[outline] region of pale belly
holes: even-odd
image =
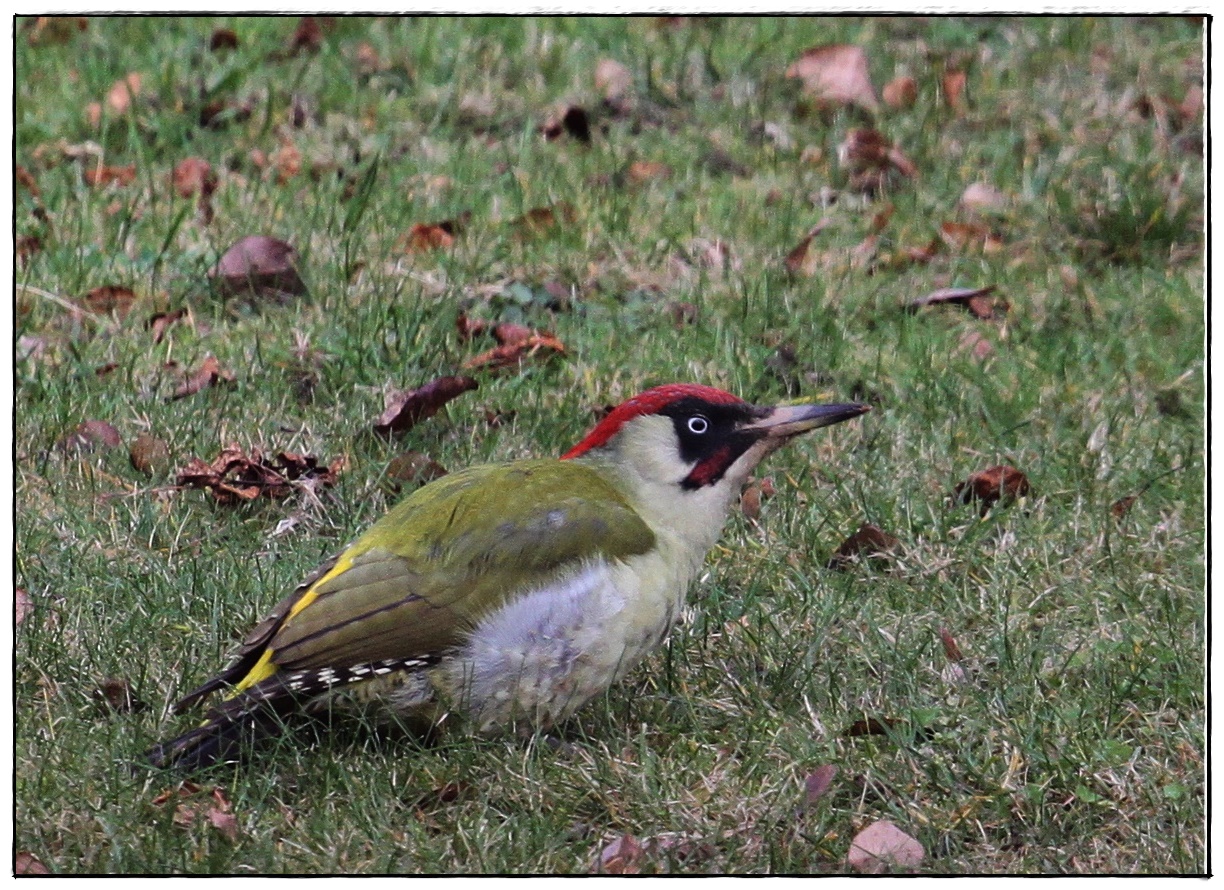
[[[661,578],[657,572],[630,571],[626,564],[599,561],[554,584],[529,592],[482,621],[438,678],[452,702],[481,732],[515,723],[546,727],[566,718],[618,680],[663,642],[680,613],[688,577]],[[657,579],[646,589],[635,580],[643,577]]]

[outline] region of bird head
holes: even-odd
[[[687,492],[700,492],[715,487],[737,491],[753,468],[768,454],[798,434],[857,417],[870,409],[862,404],[756,406],[720,389],[694,384],[672,384],[652,388],[616,407],[561,459],[586,458],[612,464],[653,488],[661,485]]]

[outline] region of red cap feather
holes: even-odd
[[[713,404],[730,405],[746,403],[739,397],[716,388],[694,384],[667,384],[650,389],[624,402],[611,411],[584,439],[563,455],[561,459],[566,460],[577,457],[592,449],[603,446],[628,422],[640,416],[655,414],[668,405],[685,398],[694,398]]]

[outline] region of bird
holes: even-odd
[[[674,383],[647,389],[610,410],[584,438],[560,457],[477,465],[439,478],[413,492],[314,572],[249,632],[229,667],[181,698],[172,710],[176,715],[218,692],[225,694],[196,727],[147,751],[148,763],[190,771],[240,759],[245,740],[282,730],[293,713],[373,703],[388,713],[438,722],[457,714],[480,733],[549,730],[614,684],[664,641],[681,614],[687,591],[718,539],[733,503],[753,469],[770,453],[799,434],[861,416],[870,408],[858,403],[758,406],[710,385]]]

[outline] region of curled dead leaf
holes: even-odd
[[[573,224],[577,217],[572,205],[566,202],[560,202],[553,205],[534,208],[509,223],[510,227],[521,237],[539,235],[550,232],[564,224]]]
[[[858,872],[870,874],[881,874],[894,869],[909,870],[921,865],[925,855],[924,849],[920,843],[887,820],[881,820],[866,827],[854,837],[847,855],[847,864]]]
[[[626,833],[608,844],[601,850],[592,872],[621,875],[639,873],[644,850],[641,843],[632,835]]]
[[[787,68],[786,77],[801,79],[805,91],[819,102],[840,105],[856,104],[870,111],[876,110],[878,102],[871,79],[866,54],[861,47],[850,45],[825,45],[805,50],[798,59]]]
[[[70,433],[60,439],[56,444],[57,449],[66,453],[89,453],[100,447],[104,449],[119,447],[122,443],[122,438],[116,428],[107,422],[98,420],[88,420],[83,422]]]
[[[439,463],[423,453],[411,451],[398,455],[389,462],[384,472],[393,489],[399,490],[406,484],[414,484],[421,485],[448,474],[446,469]]]
[[[814,238],[830,224],[830,219],[825,217],[815,224],[792,250],[788,253],[783,263],[790,273],[798,275],[811,275],[814,271],[815,263],[809,261],[809,248]]]
[[[979,502],[981,515],[985,516],[996,503],[1005,506],[1030,493],[1031,489],[1028,479],[1020,470],[1008,465],[997,465],[973,474],[966,480],[956,485],[953,494],[953,499],[961,503]]]
[[[518,366],[527,359],[546,360],[554,355],[564,355],[566,351],[564,345],[555,337],[550,334],[533,332],[528,338],[502,345],[473,357],[464,362],[463,367],[467,369],[483,369],[495,371]]]
[[[1120,520],[1124,518],[1138,499],[1138,494],[1132,494],[1116,500],[1111,506],[1110,512],[1115,520]]]
[[[154,313],[149,319],[146,325],[152,332],[153,343],[161,343],[169,327],[175,324],[189,314],[186,308],[171,311]]]
[[[478,385],[474,379],[464,376],[445,376],[434,380],[417,389],[391,392],[387,396],[385,409],[373,426],[375,434],[388,436],[403,434],[421,421],[431,417],[447,403],[465,392],[476,389]]]
[[[217,183],[217,178],[210,165],[206,160],[194,156],[183,159],[175,167],[172,174],[172,182],[174,190],[180,197],[189,198],[197,195],[206,196],[211,195],[215,190]]]
[[[916,81],[912,77],[906,76],[899,76],[888,82],[883,88],[882,97],[885,104],[894,109],[906,109],[912,107],[917,101],[918,93]]]
[[[131,184],[136,178],[136,165],[118,166],[97,165],[86,168],[83,172],[84,183],[92,187],[103,186],[113,184],[124,186]]]
[[[856,127],[848,130],[845,139],[838,145],[838,157],[840,165],[850,173],[850,185],[854,190],[873,195],[901,178],[914,178],[917,174],[917,168],[909,158],[879,131],[869,128]]]
[[[231,506],[263,496],[282,499],[298,489],[307,490],[332,485],[345,462],[344,458],[337,458],[326,466],[321,466],[316,458],[289,452],[280,452],[273,456],[266,456],[258,449],[252,449],[249,457],[235,444],[223,449],[211,464],[195,457],[176,475],[176,485],[185,488],[197,488],[209,491],[220,504]]]
[[[863,523],[856,532],[842,542],[829,560],[827,567],[836,570],[844,569],[858,558],[875,561],[887,562],[889,557],[899,546],[899,540],[876,526],[868,523]]]
[[[988,227],[979,223],[945,222],[940,225],[939,236],[947,246],[956,250],[967,250],[976,249],[988,254],[999,252],[1004,246],[1002,237],[994,232]]]
[[[135,470],[147,476],[158,475],[168,472],[171,464],[169,446],[165,441],[148,433],[140,433],[132,443],[129,449],[129,459],[132,466]]]
[[[14,865],[14,875],[47,875],[52,874],[47,866],[35,855],[26,851],[19,851],[15,854]]]
[[[805,806],[809,807],[825,794],[831,786],[838,773],[837,767],[831,764],[824,764],[815,768],[805,779],[804,800]]]
[[[400,238],[397,244],[397,248],[406,253],[421,253],[433,250],[450,248],[455,243],[456,239],[464,230],[471,217],[471,212],[466,212],[455,219],[445,220],[433,223],[414,223],[408,233]]]
[[[985,320],[1000,318],[1009,311],[1010,305],[1005,299],[989,297],[996,289],[995,284],[972,288],[945,288],[934,291],[907,304],[905,309],[912,313],[929,306],[946,305],[958,306],[966,309],[976,317]]]
[[[106,678],[100,685],[94,689],[92,696],[95,703],[101,710],[117,714],[138,713],[147,709],[148,705],[137,697],[129,680],[122,678]]]
[[[967,73],[963,70],[952,70],[944,73],[942,79],[943,94],[945,103],[951,110],[962,111],[966,107],[965,89],[967,82]]]
[[[15,625],[19,626],[33,611],[34,607],[33,600],[25,589],[21,587],[17,587],[14,591],[14,619]]]
[[[956,663],[963,660],[963,655],[955,639],[947,628],[941,627],[939,630],[939,634],[947,659],[951,662]]]
[[[190,373],[169,398],[169,400],[178,400],[197,393],[205,389],[221,383],[232,383],[235,379],[234,374],[222,368],[219,362],[213,355],[209,354],[203,360],[200,365],[195,371]]]
[[[128,287],[117,285],[101,285],[90,290],[83,299],[84,305],[92,312],[99,314],[114,313],[118,319],[123,319],[127,315],[136,299],[136,293]]]
[[[256,235],[244,237],[227,249],[218,262],[207,274],[222,296],[245,294],[264,297],[281,298],[286,295],[301,295],[306,293],[306,288],[296,269],[297,252],[290,244],[277,238]]]

